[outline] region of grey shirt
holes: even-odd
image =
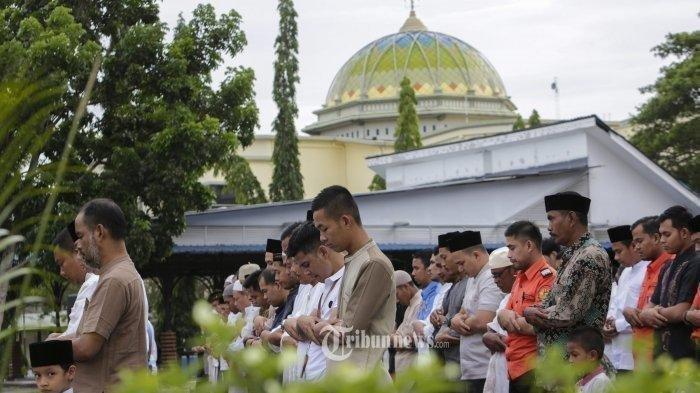
[[[449,326],[451,319],[460,311],[463,301],[467,284],[467,283],[470,278],[466,277],[454,284],[443,301],[443,309],[447,310],[445,322],[438,332],[449,331],[452,336],[459,338],[458,334],[450,329]],[[443,353],[445,361],[460,364],[460,348],[459,344],[453,344],[448,348],[443,348]]]

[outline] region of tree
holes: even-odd
[[[402,152],[422,147],[421,137],[419,131],[419,121],[416,109],[417,101],[414,90],[409,79],[410,78],[404,77],[401,82],[401,88],[399,98],[399,114],[395,134],[394,148],[395,152]]]
[[[295,99],[296,93],[296,85],[299,81],[297,56],[298,51],[296,13],[292,0],[279,0],[278,11],[280,16],[279,33],[275,41],[275,51],[273,97],[278,109],[278,113],[272,124],[273,130],[276,134],[273,151],[273,161],[274,169],[269,193],[271,201],[298,200],[303,198],[303,177],[300,170],[298,143],[295,126],[295,119],[298,114],[298,110]]]
[[[539,114],[537,110],[533,109],[532,113],[531,114],[528,119],[528,128],[536,127],[541,125],[540,115]]]
[[[512,130],[521,130],[526,128],[526,126],[524,120],[520,114],[518,114],[516,119],[513,125]]]
[[[419,120],[416,109],[417,101],[414,90],[408,77],[404,77],[401,82],[400,86],[398,115],[394,137],[394,152],[401,152],[420,148],[422,144],[419,128]],[[369,187],[370,191],[384,190],[386,186],[385,180],[378,175],[375,175]]]
[[[666,41],[652,49],[655,56],[665,59],[672,57],[674,61],[661,69],[661,76],[651,85],[641,88],[640,92],[654,94],[650,99],[638,108],[639,112],[632,119],[636,133],[631,137],[631,142],[651,159],[677,179],[685,183],[696,192],[700,191],[700,118],[698,114],[698,88],[700,84],[700,54],[697,49],[700,44],[700,29],[692,32],[684,32],[666,35]]]
[[[215,88],[210,74],[223,63],[223,56],[235,57],[246,44],[240,17],[234,10],[218,16],[211,5],[197,5],[190,20],[179,19],[169,40],[167,27],[159,20],[157,3],[153,0],[136,0],[128,2],[83,2],[65,1],[43,2],[6,1],[0,8],[0,82],[21,78],[29,83],[44,78],[61,87],[64,92],[36,133],[37,138],[46,138],[46,145],[35,151],[31,150],[19,160],[24,171],[18,181],[39,188],[50,188],[54,180],[54,171],[37,172],[37,168],[55,166],[60,156],[95,55],[102,54],[103,62],[87,116],[78,123],[79,131],[69,158],[69,169],[62,184],[65,190],[56,201],[49,238],[69,221],[85,201],[98,196],[110,197],[120,205],[129,219],[128,250],[138,268],[165,262],[170,254],[174,238],[185,229],[185,211],[207,209],[213,199],[213,192],[198,181],[205,171],[218,168],[228,177],[228,170],[240,170],[236,149],[250,145],[259,120],[253,92],[254,72],[246,68],[228,68],[225,81]],[[47,199],[46,194],[37,194],[25,200],[13,212],[8,227],[40,216]],[[30,225],[25,235],[30,243],[38,235]],[[47,252],[42,259],[46,268],[54,266]],[[0,144],[12,140],[0,138]],[[21,250],[25,258],[29,250]]]

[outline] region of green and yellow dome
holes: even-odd
[[[506,93],[502,80],[494,68],[480,52],[460,39],[445,34],[429,31],[416,16],[412,13],[398,33],[383,37],[365,46],[350,58],[336,75],[326,98],[326,108],[362,99],[388,99],[397,97],[401,81],[405,75],[410,79],[417,96],[437,95],[460,96],[471,94],[476,96],[506,98]]]

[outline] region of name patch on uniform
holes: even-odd
[[[540,273],[543,277],[547,277],[553,274],[551,270],[549,268],[545,268],[541,270]]]

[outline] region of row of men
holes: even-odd
[[[545,201],[551,239],[563,247],[560,275],[542,252],[542,237],[537,225],[524,221],[511,224],[505,232],[506,249],[494,252],[491,261],[478,232],[468,231],[443,234],[432,257],[417,254],[413,261],[413,279],[405,272],[389,272],[386,258],[363,230],[357,206],[349,193],[340,187],[332,187],[323,191],[315,200],[306,223],[293,225],[284,232],[278,249],[268,248],[269,271],[276,273],[274,284],[261,277],[259,284],[270,300],[278,299],[276,318],[268,317],[266,326],[251,318],[246,325],[266,327],[243,330],[251,336],[242,338],[253,345],[267,345],[275,350],[284,345],[297,346],[298,362],[286,379],[316,379],[337,361],[329,358],[324,364],[319,346],[330,331],[343,340],[343,335],[354,338],[356,333],[393,337],[388,341],[396,350],[396,372],[405,369],[415,354],[433,345],[446,361],[460,364],[464,381],[474,390],[482,391],[492,352],[505,352],[508,378],[512,391],[528,391],[533,383],[533,357],[551,344],[564,345],[572,332],[586,326],[601,330],[610,343],[606,350],[613,363],[608,369],[630,370],[632,326],[641,333],[655,328],[667,343],[657,346],[659,352],[667,352],[676,358],[696,355],[689,328],[679,329],[676,313],[691,321],[695,313],[688,310],[697,287],[698,273],[692,240],[692,217],[684,208],[673,207],[659,217],[646,218],[630,227],[615,227],[609,233],[617,261],[625,267],[616,290],[607,253],[589,233],[586,220],[591,200],[573,192],[548,196]],[[684,285],[658,286],[658,297],[651,298],[663,264],[654,262],[666,248],[678,254],[674,270],[666,276]],[[352,353],[347,360],[364,367],[380,364],[386,348],[359,348],[346,341]],[[645,292],[640,297],[641,284],[629,278],[646,264],[637,265],[643,256],[651,261]],[[407,307],[402,324],[395,328],[391,298]],[[615,316],[623,312],[630,313],[629,329]],[[318,359],[313,356],[309,367],[309,347],[320,352]],[[680,291],[669,299],[660,297],[668,291]],[[335,287],[343,296],[335,300]],[[277,290],[286,291],[286,296],[277,296]],[[392,277],[395,285],[386,285]],[[633,229],[637,237],[633,244]]]
[[[574,331],[587,327],[602,331],[611,340],[626,333],[607,318],[613,278],[607,253],[588,231],[586,219],[591,200],[575,193],[561,193],[544,198],[551,239],[561,246],[561,265],[558,274],[542,255],[542,236],[533,223],[520,222],[510,225],[505,234],[507,257],[489,256],[478,232],[469,231],[440,235],[429,280],[413,269],[421,292],[404,272],[395,272],[391,263],[365,231],[354,198],[344,187],[334,186],[324,189],[314,200],[307,221],[285,232],[280,242],[269,242],[265,270],[243,274],[225,290],[233,311],[232,322],[241,317],[246,323],[241,335],[232,345],[232,350],[248,345],[262,345],[274,350],[282,346],[297,347],[298,363],[285,373],[285,380],[319,378],[339,363],[349,362],[363,369],[382,367],[388,382],[390,378],[383,364],[388,345],[397,350],[397,371],[403,369],[417,352],[432,344],[446,361],[461,364],[461,379],[475,391],[482,391],[492,351],[505,350],[510,390],[528,389],[532,384],[532,359],[546,347],[556,343],[565,344]],[[636,310],[622,308],[632,327],[655,329],[660,340],[657,353],[666,352],[675,357],[688,356],[687,348],[697,351],[683,322],[693,325],[697,314],[690,308],[698,283],[698,261],[692,243],[692,217],[684,208],[672,207],[655,220],[660,229],[642,225],[643,233],[676,257],[655,272],[653,296]],[[110,348],[123,335],[114,333],[126,317],[137,328],[141,320],[131,309],[143,312],[143,306],[130,300],[140,298],[131,292],[143,287],[124,247],[123,234],[108,215],[104,216],[82,209],[75,221],[76,249],[84,258],[99,261],[101,276],[93,298],[110,294],[109,299],[129,299],[111,316],[117,305],[86,306],[87,323],[81,323],[72,346],[78,362],[78,376],[90,350],[97,354]],[[101,372],[89,378],[104,386],[116,378],[116,370],[137,364],[111,358],[103,360]],[[356,341],[359,336],[392,338],[387,345],[362,346]],[[408,306],[402,323],[395,327],[396,301]],[[323,347],[331,340],[342,356],[325,356]],[[506,333],[498,337],[486,329],[497,322]],[[619,285],[629,281],[623,272]],[[514,279],[509,290],[507,278]],[[436,276],[442,285],[432,283]]]

